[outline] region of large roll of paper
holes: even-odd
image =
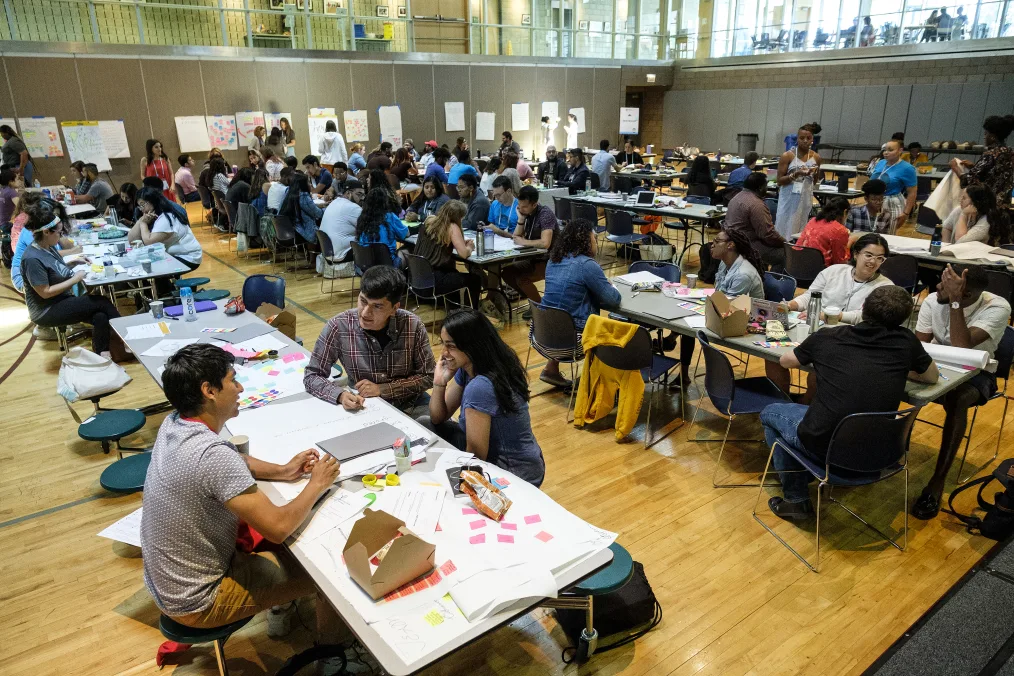
[[[986,351],[962,348],[929,343],[924,343],[924,347],[927,353],[936,361],[954,365],[974,367],[980,369],[985,369],[989,361],[989,355]]]

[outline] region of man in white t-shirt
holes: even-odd
[[[336,262],[344,262],[352,260],[351,242],[357,240],[356,227],[358,219],[362,211],[361,205],[365,195],[364,186],[356,179],[348,179],[345,183],[345,192],[330,203],[325,210],[319,228],[330,238]]]
[[[915,333],[921,341],[985,351],[993,357],[1008,325],[1011,309],[1007,300],[986,291],[988,279],[983,266],[949,265],[944,271],[936,293],[930,294],[921,306]],[[946,477],[965,433],[969,408],[983,404],[997,389],[995,374],[982,371],[946,394],[942,402],[946,413],[940,450],[934,474],[913,507],[912,515],[920,519],[931,519],[939,512]]]
[[[266,207],[276,213],[280,209],[288,190],[289,185],[291,181],[293,171],[290,167],[286,167],[281,170],[278,182],[271,182],[267,195],[267,202]]]

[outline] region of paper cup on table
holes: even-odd
[[[245,435],[236,435],[231,438],[230,441],[241,454],[249,454],[249,437]]]
[[[697,274],[687,274],[687,288],[692,289],[696,288],[697,284],[698,276]]]
[[[159,320],[164,318],[164,301],[152,301],[150,304],[150,310],[153,318]]]
[[[104,265],[104,274],[107,279],[110,279],[116,276],[116,272],[113,264]]]
[[[140,258],[139,262],[145,273],[150,274],[152,271],[152,262],[150,258]]]
[[[830,326],[836,325],[840,322],[842,314],[842,309],[836,306],[827,306],[824,310],[826,324]]]

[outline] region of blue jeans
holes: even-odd
[[[184,195],[184,200],[186,203],[197,202],[201,202],[201,197],[198,191],[193,192]]]
[[[764,428],[765,439],[769,449],[778,437],[799,453],[810,455],[805,449],[797,434],[797,428],[809,408],[805,404],[769,404],[759,416]],[[779,472],[779,478],[783,489],[784,501],[791,503],[800,503],[809,500],[808,484],[813,480],[813,476],[794,458],[781,448],[780,444],[775,449],[772,461],[775,470]]]

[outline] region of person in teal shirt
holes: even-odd
[[[890,224],[889,234],[892,234],[906,222],[915,206],[917,193],[917,173],[914,166],[900,158],[904,149],[901,141],[893,139],[885,143],[884,158],[879,160],[871,172],[871,179],[879,179],[887,185],[883,206],[886,218]]]
[[[510,179],[504,176],[499,176],[493,182],[492,186],[493,199],[489,208],[488,222],[496,234],[506,237],[511,238],[518,222],[518,203],[513,192],[513,187]]]
[[[390,212],[388,194],[383,189],[374,188],[367,194],[362,211],[357,221],[356,232],[359,244],[383,243],[389,248],[393,265],[398,268],[404,267],[404,261],[398,256],[397,243],[406,239],[409,233],[408,228],[396,215]]]
[[[462,150],[457,155],[458,162],[452,167],[448,173],[448,184],[456,186],[459,178],[464,174],[470,174],[475,176],[478,180],[480,177],[476,168],[472,165],[472,161],[468,150]]]

